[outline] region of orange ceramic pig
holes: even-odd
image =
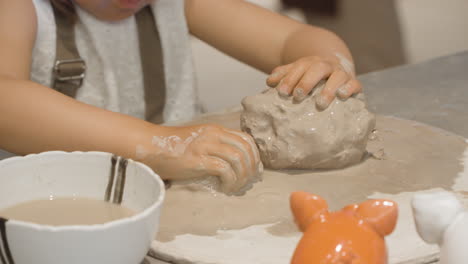
[[[306,192],[295,192],[291,194],[290,203],[296,222],[304,234],[296,249],[291,264],[387,264],[387,252],[384,237],[392,232],[396,224],[398,212],[396,203],[388,200],[369,200],[362,203],[349,205],[336,212],[329,212],[326,201],[320,197]]]

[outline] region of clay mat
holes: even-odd
[[[327,200],[331,209],[336,210],[349,203],[360,202],[369,198],[389,198],[399,203],[399,219],[395,232],[387,238],[390,263],[394,263],[422,259],[437,252],[437,247],[425,244],[418,236],[415,230],[410,207],[410,201],[413,194],[438,189],[451,190],[466,202],[464,190],[468,190],[468,141],[463,138],[442,130],[419,123],[385,116],[377,116],[377,129],[368,145],[368,150],[371,154],[360,164],[343,170],[327,171],[265,171],[263,181],[255,184],[253,188],[243,196],[231,197],[204,192],[190,192],[179,186],[173,186],[168,191],[162,214],[161,224],[158,239],[153,242],[151,254],[159,258],[175,263],[267,264],[283,264],[289,262],[297,242],[301,236],[293,223],[288,202],[289,195],[292,191],[303,190],[318,194]],[[193,123],[216,123],[227,127],[239,129],[239,112],[233,112],[206,116]],[[205,201],[211,196],[209,204]]]

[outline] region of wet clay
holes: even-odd
[[[365,101],[355,98],[350,98],[346,101],[334,100],[329,107],[322,111],[316,108],[315,100],[326,84],[322,82],[300,103],[294,101],[293,97],[283,97],[274,89],[269,89],[257,95],[247,97],[242,101],[243,111],[241,117],[241,126],[242,130],[252,135],[259,149],[262,162],[266,168],[275,169],[336,169],[341,168],[359,163],[365,155],[368,137],[375,126],[375,116],[367,110]]]
[[[286,170],[280,171],[266,170],[263,175],[263,181],[257,183],[244,196],[228,196],[201,188],[197,189],[176,183],[167,191],[163,209],[159,234],[157,240],[162,242],[177,241],[177,236],[189,234],[201,236],[216,236],[219,230],[239,230],[249,226],[274,223],[267,231],[278,236],[292,236],[300,234],[293,222],[288,202],[290,192],[301,190],[314,193],[326,199],[331,210],[336,210],[347,204],[363,201],[376,192],[392,194],[430,189],[436,187],[450,189],[457,175],[463,168],[459,161],[467,145],[464,139],[451,133],[411,121],[382,116],[377,116],[376,132],[372,134],[367,148],[370,153],[363,162],[345,169],[324,171],[320,170]],[[209,122],[219,124],[234,129],[239,129],[239,112],[218,115],[211,115],[190,124],[197,124]]]
[[[35,200],[18,204],[0,211],[0,216],[9,219],[30,222],[38,224],[57,226],[72,225],[87,225],[102,224],[119,219],[133,216],[135,212],[123,206],[95,199],[85,198],[70,198],[64,197],[51,199]]]

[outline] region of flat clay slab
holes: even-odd
[[[387,238],[390,263],[424,263],[424,259],[438,252],[436,246],[425,244],[416,233],[411,212],[410,201],[414,193],[442,189],[453,191],[464,201],[468,201],[468,170],[468,141],[460,136],[416,122],[385,116],[377,116],[377,129],[368,145],[369,155],[362,163],[342,170],[326,171],[265,171],[262,182],[257,183],[244,196],[227,196],[207,191],[199,191],[175,184],[168,190],[162,214],[160,229],[157,239],[152,244],[151,254],[158,258],[175,263],[270,264],[283,264],[289,262],[297,243],[302,235],[295,226],[289,208],[289,194],[294,191],[302,190],[317,194],[325,198],[332,210],[336,210],[348,204],[362,201],[371,198],[385,198],[395,200],[399,205],[399,219],[395,232]],[[190,124],[215,123],[231,128],[239,129],[239,111],[208,115]]]

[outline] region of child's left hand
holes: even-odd
[[[302,101],[322,79],[327,79],[325,87],[321,92],[320,96],[317,95],[316,104],[319,109],[326,109],[336,96],[342,99],[346,99],[352,95],[361,92],[362,88],[361,84],[355,77],[353,63],[337,53],[336,57],[330,58],[325,58],[314,56],[305,57],[289,64],[276,67],[267,79],[268,86],[277,88],[279,93],[286,96],[293,95],[294,99],[298,101]]]

